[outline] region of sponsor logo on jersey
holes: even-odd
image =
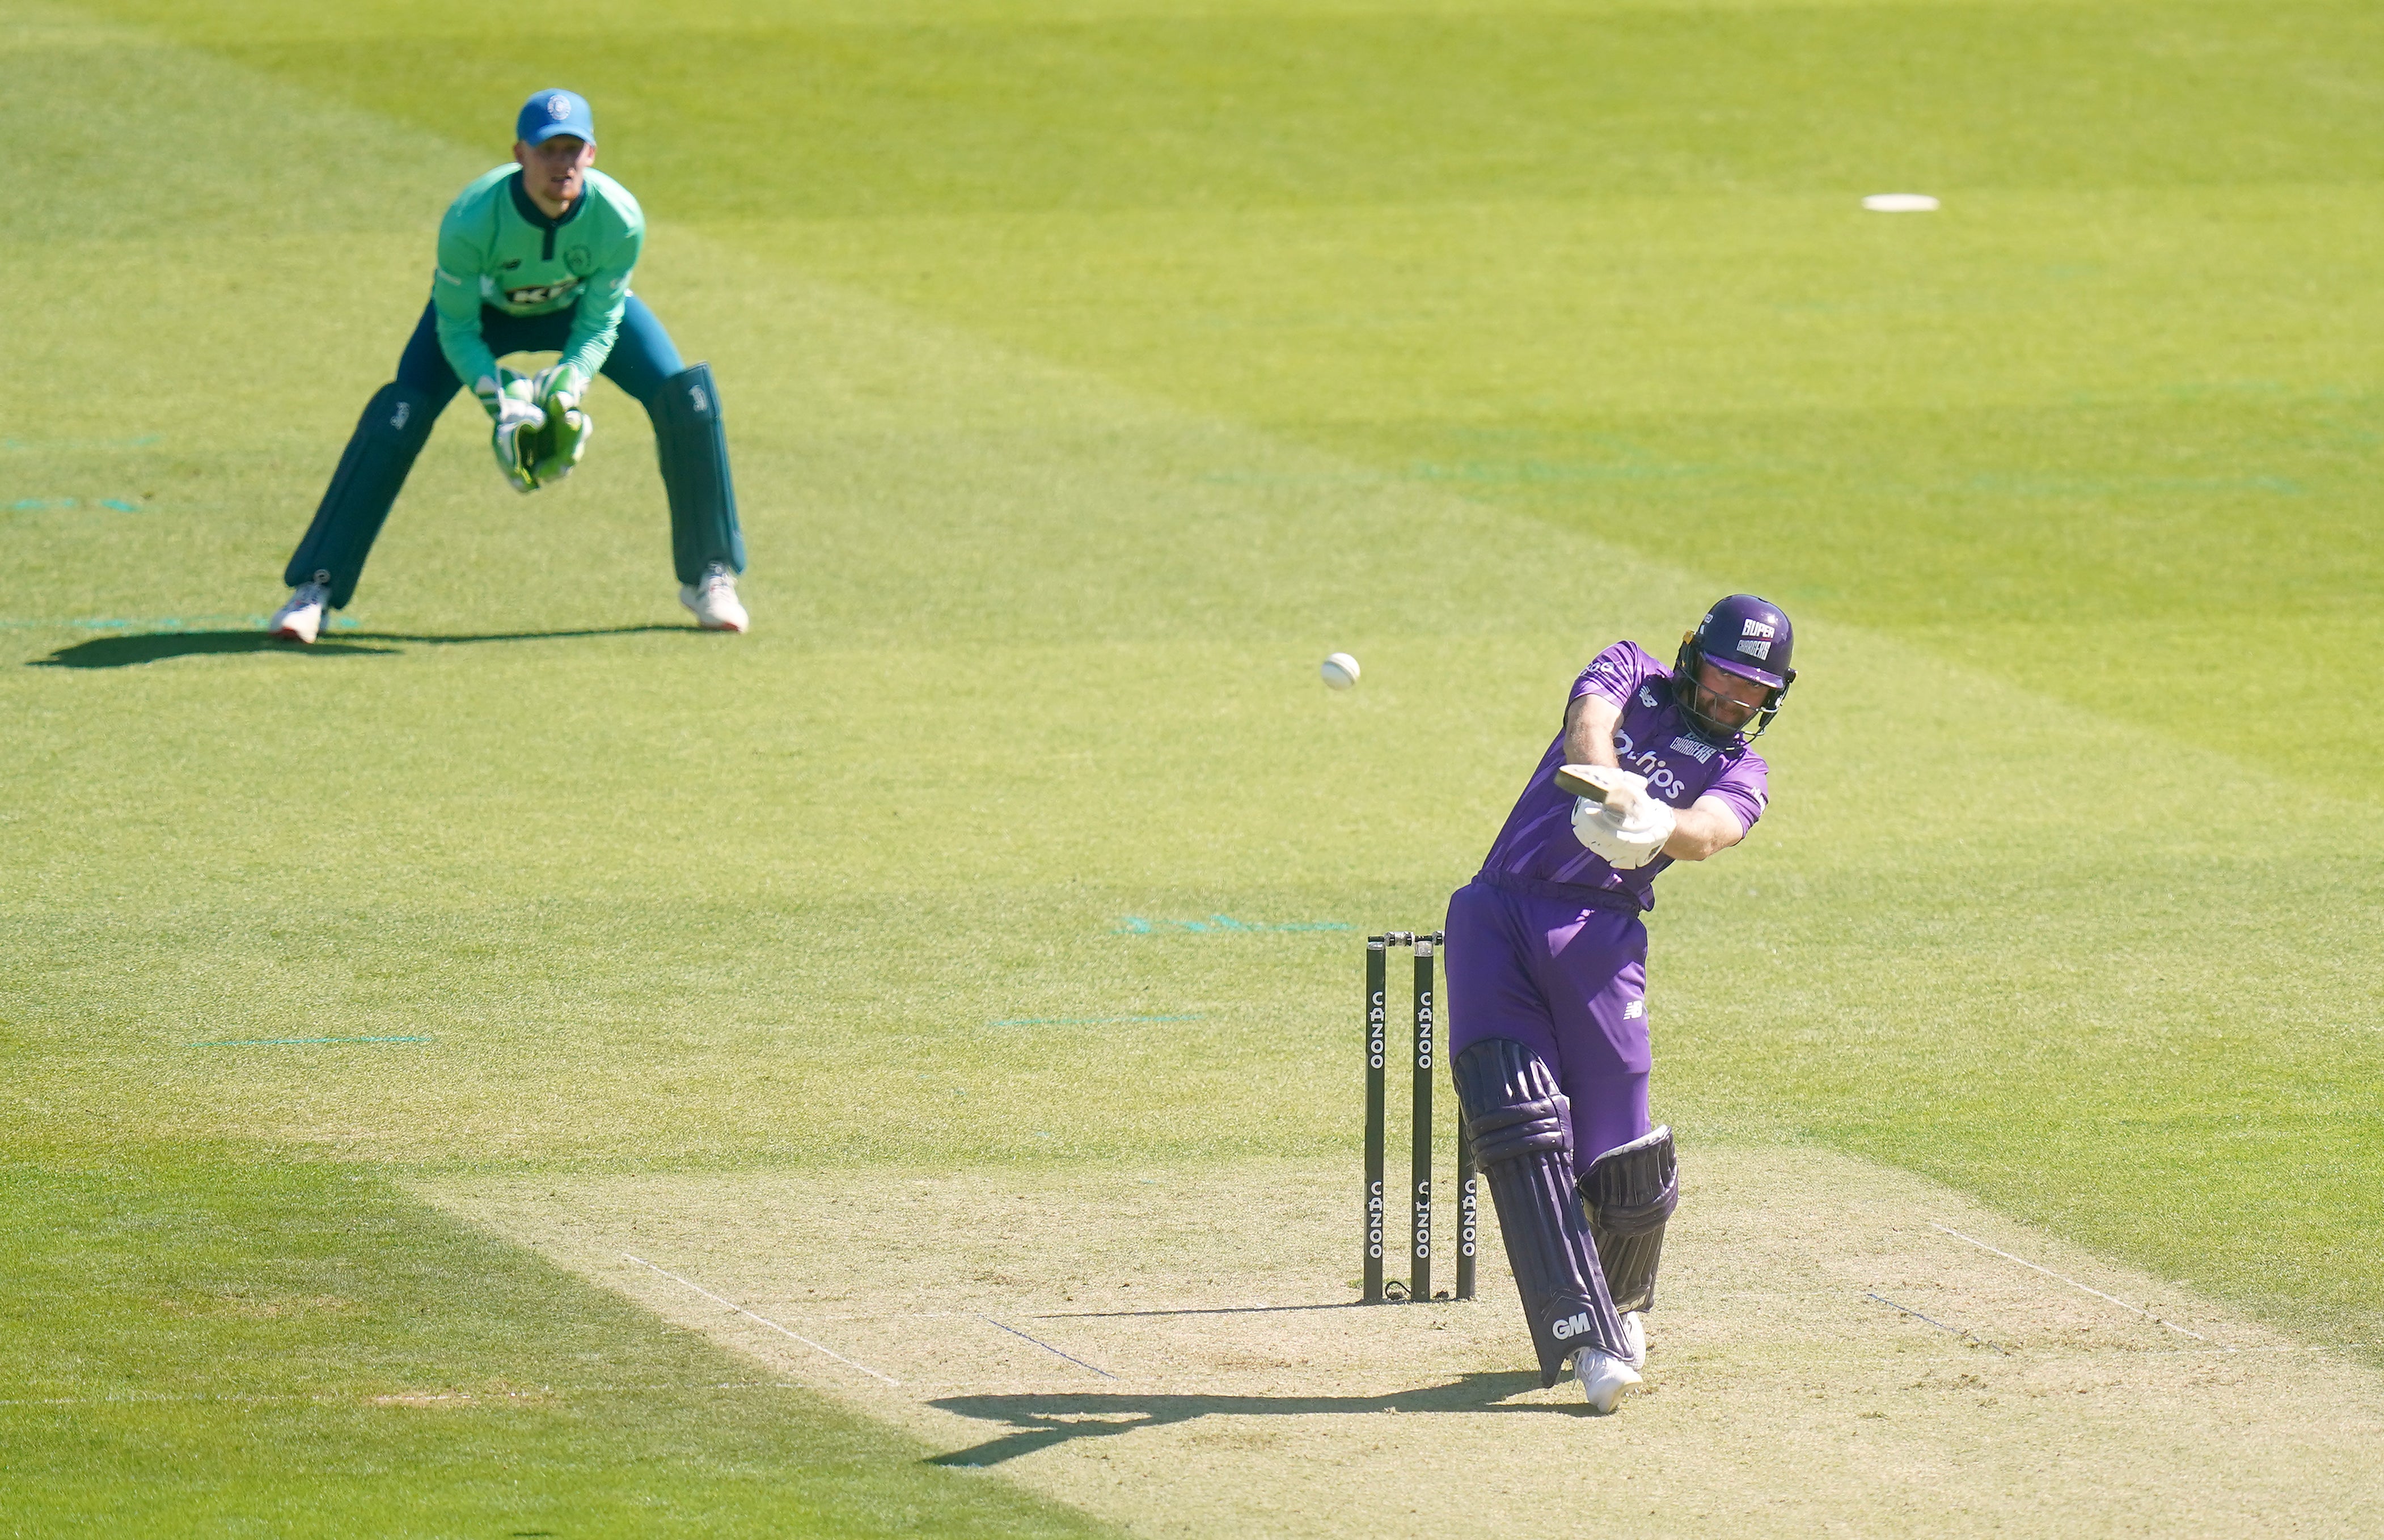
[[[1624,1020],[1632,1020],[1644,1019],[1645,1012],[1645,999],[1630,1000],[1625,1005],[1621,1015]]]
[[[1651,688],[1643,685],[1639,691],[1639,699],[1643,706],[1653,709],[1658,705],[1658,699]]]
[[[1717,751],[1715,746],[1689,735],[1683,735],[1673,739],[1670,747],[1674,751],[1690,754],[1701,764],[1708,763]]]
[[[1736,645],[1736,652],[1761,660],[1767,660],[1771,644],[1769,640],[1742,640]]]
[[[1743,636],[1751,638],[1757,637],[1769,639],[1776,636],[1775,628],[1770,625],[1757,620],[1748,619],[1743,623]]]
[[[519,307],[541,304],[568,293],[578,286],[580,279],[575,277],[555,283],[528,286],[504,292],[507,304]]]
[[[1551,1333],[1559,1341],[1568,1340],[1575,1335],[1587,1334],[1591,1329],[1590,1317],[1585,1311],[1557,1322],[1551,1326]]]

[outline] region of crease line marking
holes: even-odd
[[[1912,1318],[1917,1319],[1965,1341],[1975,1342],[2002,1350],[2000,1346],[1968,1330],[1955,1327],[1899,1303],[1875,1291],[1866,1291],[1866,1297]]]
[[[713,1300],[831,1359],[869,1375],[889,1385],[900,1386],[900,1381],[850,1359],[771,1320],[709,1291],[685,1278],[625,1250],[621,1255],[626,1259],[685,1286],[705,1298]]]
[[[1018,1336],[1052,1354],[1102,1376],[1115,1380],[1119,1377],[1002,1323],[989,1316],[980,1315],[980,1319],[1012,1335]]]
[[[2169,1330],[2201,1342],[2209,1342],[2207,1337],[2168,1321],[2154,1313],[2070,1278],[1936,1222],[1930,1222],[1932,1228],[1991,1253],[2013,1261],[2160,1324]]]

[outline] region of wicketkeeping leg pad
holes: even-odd
[[[709,565],[717,562],[741,573],[746,562],[718,397],[708,364],[699,363],[668,379],[648,404],[671,515],[675,569],[681,584],[696,584]]]
[[[1598,1156],[1579,1179],[1582,1198],[1612,1299],[1620,1310],[1651,1310],[1665,1227],[1679,1200],[1677,1158],[1670,1129],[1659,1125],[1645,1136]]]
[[[1509,1039],[1486,1037],[1456,1055],[1451,1069],[1479,1166],[1488,1184],[1546,1386],[1555,1385],[1571,1355],[1586,1345],[1625,1358],[1620,1316],[1608,1294],[1596,1247],[1576,1198],[1567,1103],[1548,1065],[1526,1045]]]
[[[284,581],[293,588],[311,580],[329,584],[331,608],[344,607],[350,601],[366,559],[438,416],[437,404],[425,392],[393,382],[380,388],[365,409],[309,528],[285,570]]]

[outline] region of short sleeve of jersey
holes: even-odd
[[[1633,692],[1648,678],[1664,671],[1655,658],[1634,642],[1624,640],[1616,642],[1599,653],[1575,680],[1569,701],[1594,694],[1620,707],[1627,706]]]
[[[1719,799],[1731,808],[1745,829],[1751,830],[1768,805],[1768,764],[1750,750],[1743,752],[1710,784],[1698,794],[1700,798],[1708,797]]]

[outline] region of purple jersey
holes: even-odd
[[[1767,764],[1742,739],[1720,748],[1693,733],[1673,697],[1670,672],[1634,642],[1620,641],[1607,649],[1577,677],[1568,702],[1594,693],[1622,708],[1613,739],[1620,767],[1646,776],[1649,793],[1675,808],[1687,808],[1703,795],[1725,801],[1745,829],[1753,827],[1767,805]],[[1644,911],[1654,908],[1653,878],[1672,863],[1664,855],[1633,871],[1619,872],[1579,842],[1570,825],[1575,799],[1554,785],[1553,772],[1562,762],[1562,731],[1545,753],[1486,858],[1479,876],[1489,883],[1584,889],[1583,902],[1598,902],[1593,892]]]

